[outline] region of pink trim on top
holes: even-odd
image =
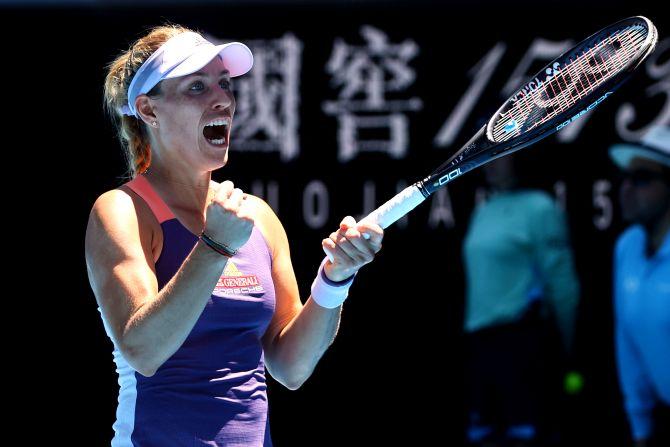
[[[125,184],[141,197],[147,203],[157,219],[161,223],[176,218],[170,209],[155,191],[147,179],[142,175],[138,175],[135,179]]]

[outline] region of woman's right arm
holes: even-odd
[[[140,225],[132,199],[125,192],[114,190],[102,195],[93,206],[87,227],[85,247],[88,274],[92,288],[115,343],[131,366],[145,376],[151,376],[180,347],[191,331],[209,299],[226,264],[227,258],[217,253],[200,241],[195,246],[172,279],[159,292],[156,278],[151,245],[151,231],[148,225]],[[239,225],[239,216],[228,216],[230,221]],[[235,210],[227,210],[224,214],[236,214]]]

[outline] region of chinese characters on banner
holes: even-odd
[[[392,43],[384,32],[370,26],[362,26],[361,35],[365,41],[365,45],[352,45],[338,38],[334,43],[332,52],[326,66],[327,73],[331,75],[331,86],[340,89],[337,101],[324,101],[323,109],[326,114],[338,117],[338,161],[345,162],[351,160],[361,151],[383,152],[395,159],[405,158],[409,144],[409,121],[408,113],[421,110],[423,106],[421,99],[414,97],[402,99],[388,98],[395,93],[403,93],[416,81],[416,74],[409,64],[419,52],[418,45],[412,40],[407,39],[400,43]],[[384,130],[388,137],[379,139],[365,138],[362,133],[370,129]]]
[[[280,38],[272,40],[257,40],[247,42],[254,55],[254,68],[248,75],[235,80],[234,89],[237,102],[237,106],[232,138],[235,143],[235,149],[241,151],[278,152],[282,162],[288,162],[298,157],[300,150],[299,131],[300,79],[303,43],[292,34],[287,34]]]

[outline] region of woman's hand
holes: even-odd
[[[237,250],[247,242],[251,234],[254,223],[251,206],[246,200],[246,195],[238,188],[234,188],[232,181],[223,181],[206,211],[206,219],[205,232],[211,239],[224,245],[233,250]]]
[[[341,221],[339,230],[330,234],[330,237],[322,241],[322,248],[329,258],[324,267],[325,274],[332,281],[341,281],[347,279],[355,273],[364,265],[372,261],[381,248],[383,236],[383,229],[378,225],[371,223],[363,222],[357,223],[353,217],[347,216]]]

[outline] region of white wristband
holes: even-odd
[[[320,306],[331,309],[340,306],[346,299],[348,295],[348,291],[355,277],[356,273],[344,282],[334,282],[327,278],[324,270],[324,266],[328,258],[324,258],[318,270],[317,275],[312,284],[311,289],[311,295],[314,301]]]

